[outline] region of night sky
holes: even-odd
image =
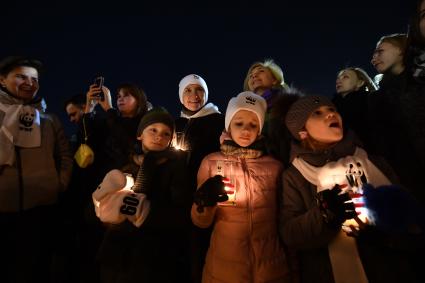
[[[0,57],[25,54],[40,59],[45,65],[46,71],[41,77],[39,95],[45,97],[49,111],[58,114],[68,131],[72,130],[62,107],[63,101],[74,94],[85,93],[97,74],[105,76],[105,85],[111,89],[114,98],[116,86],[124,82],[133,82],[142,87],[153,104],[165,106],[176,117],[179,112],[178,84],[181,78],[190,73],[197,73],[205,79],[209,88],[209,101],[215,103],[224,112],[229,98],[236,95],[242,90],[243,82],[247,70],[254,61],[272,58],[281,66],[287,83],[310,93],[333,95],[336,75],[339,70],[347,66],[363,67],[372,77],[376,74],[370,63],[372,52],[378,39],[383,35],[406,32],[413,2],[404,0],[390,1],[341,1],[337,4],[325,1],[311,3],[298,1],[290,4],[280,1],[278,5],[262,1],[254,5],[244,1],[230,1],[211,4],[200,4],[204,2],[176,2],[172,4],[156,1],[149,2],[155,7],[148,8],[138,5],[125,5],[119,0],[110,5],[79,2],[58,2],[42,9],[37,2],[25,6],[19,2],[2,7]]]

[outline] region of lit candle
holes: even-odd
[[[236,199],[235,188],[234,184],[232,184],[229,178],[225,177],[224,176],[223,180],[222,180],[225,186],[224,188],[228,196],[228,202],[235,204]]]

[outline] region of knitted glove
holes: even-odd
[[[214,177],[211,177],[204,182],[194,194],[194,201],[198,206],[197,211],[202,213],[203,207],[210,206],[215,206],[219,202],[223,202],[228,200],[227,194],[224,188],[223,177],[219,175],[215,175]]]
[[[327,189],[319,192],[316,197],[317,199],[317,203],[320,209],[325,223],[331,227],[336,228],[340,226],[345,220],[353,218],[357,215],[354,204],[347,201],[351,201],[351,199],[347,192],[341,194],[341,190],[337,184],[331,190]]]

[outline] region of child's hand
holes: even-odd
[[[220,139],[220,144],[223,144],[225,140],[231,140],[231,136],[230,135],[227,131],[223,131],[219,139]]]
[[[354,205],[351,201],[351,199],[347,192],[341,193],[340,185],[335,185],[334,188],[321,191],[317,194],[317,203],[319,207],[322,214],[323,219],[325,223],[334,228],[339,227],[345,220],[353,218],[357,215],[355,209]]]
[[[223,181],[223,177],[219,175],[215,175],[214,177],[211,177],[204,182],[194,194],[194,201],[198,206],[198,212],[202,212],[204,207],[211,206],[215,206],[218,202],[222,202],[228,200],[228,197],[224,187],[226,186]]]
[[[356,215],[353,219],[355,220],[356,224],[350,224],[347,226],[343,226],[343,231],[349,236],[354,237],[358,237],[362,230],[363,232],[369,225],[369,221],[366,217],[365,220],[366,221],[363,221],[357,216]]]

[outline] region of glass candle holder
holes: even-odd
[[[236,180],[235,176],[234,171],[236,167],[234,161],[224,160],[212,160],[209,164],[209,170],[211,178],[216,175],[224,176],[223,181],[225,185],[225,189],[227,193],[228,199],[227,201],[217,203],[220,206],[235,206],[237,199],[237,191]]]

